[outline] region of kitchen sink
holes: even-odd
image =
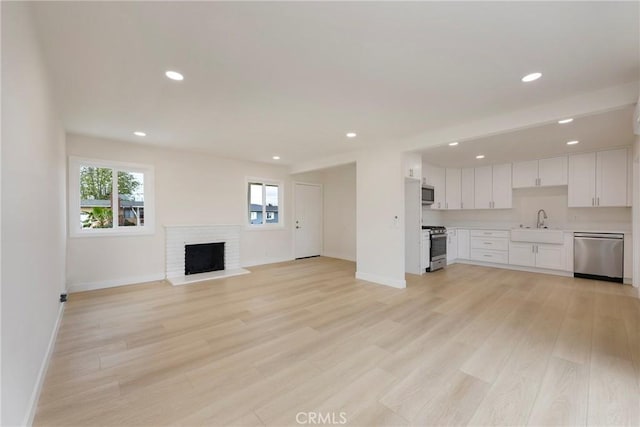
[[[539,229],[531,228],[530,229],[524,228],[511,229],[511,241],[518,242],[543,243],[554,244],[563,244],[564,240],[563,231],[561,230],[544,229],[544,228]]]

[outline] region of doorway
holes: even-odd
[[[321,185],[315,184],[295,183],[294,198],[294,255],[296,259],[312,257],[320,255],[322,250],[322,211],[323,207],[322,198],[322,189]]]

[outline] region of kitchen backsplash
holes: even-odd
[[[546,188],[517,189],[513,191],[513,209],[459,210],[438,211],[423,206],[423,224],[453,226],[480,226],[508,228],[517,227],[521,224],[534,227],[536,223],[536,216],[539,209],[544,209],[549,217],[544,223],[551,228],[572,229],[630,231],[631,227],[631,208],[627,207],[613,208],[568,208],[568,202],[567,187],[550,187]]]

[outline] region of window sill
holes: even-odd
[[[74,230],[70,232],[69,237],[72,238],[83,238],[106,237],[140,236],[146,236],[155,234],[155,230],[153,227],[149,227],[142,230],[143,229],[128,230],[124,230],[116,229],[118,230],[106,229],[99,229],[88,231],[84,231]]]

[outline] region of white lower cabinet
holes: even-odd
[[[509,261],[509,250],[508,231],[496,230],[472,230],[470,234],[470,259],[476,261],[507,264]]]
[[[565,264],[564,270],[573,273],[574,269],[574,236],[573,232],[564,232]]]
[[[421,273],[425,274],[424,273],[426,268],[430,267],[430,238],[429,231],[423,229],[421,239]]]
[[[469,230],[457,229],[457,237],[458,243],[457,247],[458,255],[458,259],[470,259],[470,234]]]
[[[541,268],[557,270],[563,270],[565,265],[565,250],[564,245],[546,244],[536,244],[536,267]]]
[[[454,263],[458,256],[458,248],[457,229],[448,229],[447,232],[447,264]]]
[[[509,242],[509,264],[522,266],[533,267],[556,270],[565,270],[565,253],[566,255],[565,245],[561,244],[547,244],[520,242]]]
[[[479,249],[471,249],[471,255],[470,259],[476,261],[480,261],[494,263],[507,264],[509,259],[508,251],[499,251]]]
[[[623,277],[627,279],[631,279],[633,272],[633,239],[631,233],[625,233],[624,238],[624,250],[623,273]]]
[[[514,242],[510,242],[509,247],[509,264],[514,265],[534,267],[536,260],[534,249],[534,245],[530,243]]]

